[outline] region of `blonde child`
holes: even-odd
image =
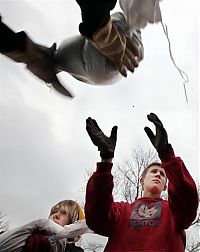
[[[54,206],[51,209],[48,219],[39,219],[22,226],[6,232],[0,235],[0,251],[3,252],[47,252],[45,251],[54,252],[63,252],[71,247],[74,247],[76,242],[80,237],[83,233],[91,232],[87,226],[85,222],[83,210],[76,201],[70,200],[66,200],[59,202]],[[78,250],[82,251],[81,248],[77,248],[77,252]]]

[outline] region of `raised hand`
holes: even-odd
[[[155,135],[149,127],[145,127],[144,129],[152,144],[154,146],[158,153],[162,153],[166,148],[168,144],[168,138],[167,133],[162,123],[158,117],[153,113],[149,113],[151,114],[147,115],[148,120],[154,123],[156,129],[156,133]]]
[[[94,145],[97,146],[99,151],[100,151],[100,155],[102,159],[110,159],[114,157],[114,153],[116,144],[117,136],[117,126],[115,126],[112,128],[110,137],[107,137],[102,131],[99,127],[96,121],[96,120],[93,119],[89,117],[86,121],[86,129]]]

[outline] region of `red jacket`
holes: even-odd
[[[105,249],[106,252],[184,252],[184,246],[183,242],[184,230],[189,227],[196,216],[198,205],[198,195],[195,183],[186,168],[183,162],[180,158],[175,157],[171,146],[166,157],[160,157],[163,162],[162,166],[165,170],[169,181],[168,188],[168,193],[169,197],[167,201],[160,198],[154,199],[145,197],[138,199],[131,204],[126,202],[114,202],[112,194],[113,186],[113,177],[111,174],[112,163],[97,163],[97,169],[89,180],[87,186],[85,212],[87,225],[95,232],[101,235],[108,237],[108,242]]]

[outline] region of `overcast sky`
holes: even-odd
[[[86,184],[86,169],[95,169],[95,164],[99,159],[99,153],[90,140],[85,129],[85,119],[90,116],[96,119],[106,134],[110,134],[110,130],[114,125],[118,125],[118,139],[115,157],[115,162],[120,162],[129,156],[134,146],[140,145],[150,149],[151,145],[143,129],[146,125],[155,128],[146,118],[147,113],[154,112],[159,116],[168,132],[170,142],[174,148],[176,155],[181,156],[193,177],[197,180],[199,176],[199,164],[198,160],[199,150],[199,117],[198,104],[199,100],[198,81],[199,64],[198,59],[198,5],[197,0],[162,0],[161,6],[163,21],[167,24],[174,58],[179,67],[188,74],[190,81],[187,88],[189,102],[186,103],[181,77],[170,60],[167,40],[163,32],[161,24],[148,25],[142,32],[145,54],[144,59],[135,73],[110,86],[93,86],[82,83],[74,79],[68,73],[60,73],[59,76],[62,81],[76,95],[73,100],[64,97],[46,87],[44,83],[30,73],[23,64],[15,63],[4,56],[0,54],[0,201],[0,210],[6,215],[12,228],[38,218],[46,218],[52,205],[61,200],[70,198],[76,200],[84,201],[83,189]],[[74,0],[0,0],[0,11],[4,21],[16,31],[26,30],[34,41],[49,46],[55,42],[59,45],[64,39],[78,33],[78,25],[81,19],[79,9]]]

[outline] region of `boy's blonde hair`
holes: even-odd
[[[68,215],[69,219],[69,224],[71,224],[75,222],[76,221],[81,220],[85,218],[84,213],[82,209],[78,203],[76,201],[72,200],[64,200],[59,202],[51,208],[49,216],[60,211],[60,212],[65,213]]]

